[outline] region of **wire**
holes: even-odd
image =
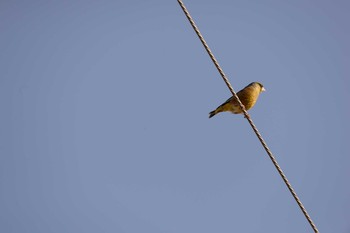
[[[223,79],[232,94],[239,104],[242,110],[245,117],[248,121],[253,130],[264,148],[271,160],[277,170],[300,208],[307,220],[311,226],[315,233],[318,233],[318,229],[307,212],[305,208],[295,192],[287,178],[283,172],[269,148],[255,125],[247,111],[234,90],[231,85],[225,74],[210,49],[200,32],[194,21],[185,6],[181,0],[178,0],[178,2],[185,14],[190,23],[203,45],[207,52]]]

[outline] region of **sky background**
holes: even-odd
[[[274,232],[312,232],[311,228],[248,124],[242,115],[223,113],[208,120],[208,113],[230,97],[230,93],[208,56],[176,1],[153,0],[119,1],[13,1],[1,0],[0,8],[0,232],[9,233],[88,232],[151,233]],[[184,2],[236,91],[253,81],[262,82],[267,90],[262,94],[250,114],[304,205],[321,232],[350,233],[350,148],[350,95],[348,90],[350,83],[350,5],[349,1],[273,1],[205,1],[184,0]]]

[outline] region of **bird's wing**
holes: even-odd
[[[231,97],[225,101],[222,105],[224,105],[228,103],[232,104],[233,105],[237,105],[238,107],[238,102],[236,100],[234,96]]]
[[[238,102],[234,96],[230,97],[225,103],[230,102],[233,104],[238,106],[239,105]],[[245,93],[244,94],[244,89],[241,90],[236,93],[240,100],[242,101],[242,98]]]

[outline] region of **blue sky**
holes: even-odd
[[[136,232],[313,232],[244,117],[224,112],[208,120],[208,113],[230,97],[230,93],[196,36],[176,1],[1,1],[0,6],[0,191],[0,232]],[[267,90],[260,97],[255,107],[248,111],[314,221],[321,232],[350,233],[349,139],[350,97],[348,89],[350,82],[350,56],[349,1],[191,1],[184,2],[236,91],[253,81],[262,82]]]

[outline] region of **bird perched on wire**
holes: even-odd
[[[253,82],[238,92],[237,91],[237,95],[242,103],[245,107],[246,110],[248,110],[254,106],[261,92],[265,91],[265,89],[261,83],[257,82]],[[210,118],[217,114],[221,112],[229,111],[233,113],[234,114],[238,114],[243,113],[243,112],[237,101],[233,95],[232,97],[218,107],[213,111],[212,110],[209,114],[209,118]]]

